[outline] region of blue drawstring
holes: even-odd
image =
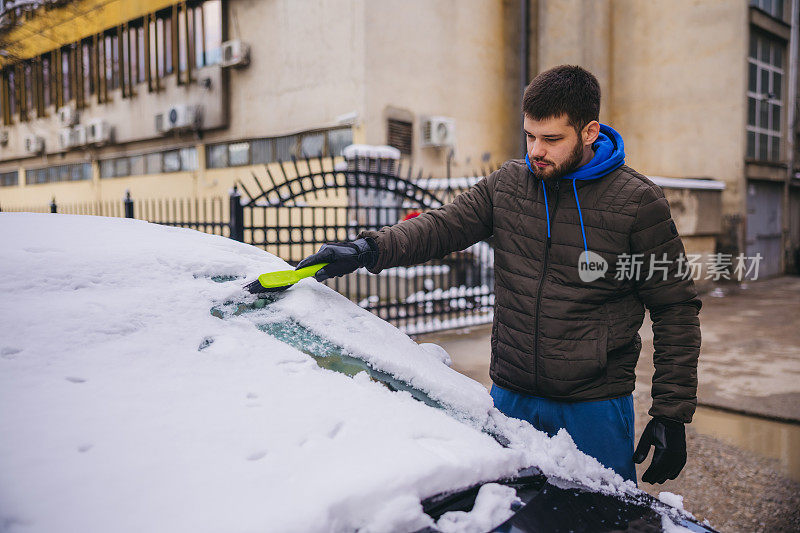
[[[583,238],[584,246],[585,251],[587,256],[586,260],[588,260],[588,249],[586,237],[582,215],[579,201],[576,186],[576,180],[577,179],[573,178],[573,188],[577,206],[578,210],[581,228]]]
[[[550,231],[550,225],[549,210],[547,198],[546,189],[544,184],[544,180],[540,180],[542,185],[544,196],[546,214],[547,226],[547,234],[548,240],[551,236]]]
[[[584,246],[584,248],[588,256],[588,247],[583,219],[576,186],[576,180],[573,178],[573,188],[578,210],[580,223]],[[544,197],[547,225],[547,234],[548,240],[551,236],[549,210],[545,184],[544,186],[544,180],[540,180],[542,185]]]
[[[576,178],[572,178],[574,195],[575,197],[578,210],[580,223],[584,246],[584,248],[588,256],[588,247],[583,219],[576,187]],[[544,181],[540,179],[543,191],[546,215],[547,227],[547,236],[549,240],[551,237],[551,227],[549,213],[549,208],[545,184]],[[526,165],[533,174],[528,154],[526,154],[525,157]]]

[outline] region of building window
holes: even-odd
[[[92,45],[91,41],[85,41],[81,43],[81,75],[83,82],[83,103],[85,105],[87,96],[94,94],[94,84],[92,68]]]
[[[207,168],[223,168],[228,166],[228,146],[224,144],[207,146]]]
[[[26,169],[26,184],[38,184],[70,181],[91,180],[91,165],[88,163],[77,163],[34,169]]]
[[[105,83],[108,90],[116,90],[119,86],[119,52],[117,44],[118,40],[116,33],[112,34],[106,34],[103,39],[103,48],[105,64],[104,73],[105,71]]]
[[[150,153],[142,155],[125,156],[99,161],[101,178],[110,178],[149,174],[157,174],[173,172],[197,170],[198,166],[197,147],[187,147],[182,149]]]
[[[278,161],[285,161],[290,160],[296,156],[297,137],[292,135],[292,136],[279,137],[275,139],[275,156]]]
[[[193,34],[194,50],[194,58],[195,64],[199,67],[204,66],[204,41],[203,32],[204,28],[203,19],[203,6],[198,6],[190,9],[190,17],[194,35]]]
[[[767,161],[779,161],[781,156],[782,120],[784,104],[783,93],[784,74],[783,59],[785,45],[780,41],[752,30],[750,38],[750,47],[748,61],[748,92],[747,149],[746,153],[748,158]]]
[[[219,63],[221,59],[222,27],[222,12],[220,0],[210,0],[203,3],[202,8],[202,22],[204,59],[203,64],[208,65]]]
[[[172,150],[163,152],[163,172],[167,173],[172,172],[177,172],[181,170],[181,161],[178,150]]]
[[[750,5],[758,8],[772,16],[780,20],[784,20],[784,0],[750,0]]]
[[[158,18],[158,23],[159,29],[158,34],[160,38],[160,44],[159,73],[161,77],[173,71],[172,64],[173,55],[172,26],[172,19],[170,13],[166,13]]]
[[[18,175],[18,171],[12,171],[0,173],[0,187],[4,187],[15,186],[19,184]]]
[[[137,57],[136,62],[136,71],[137,73],[135,77],[137,84],[146,81],[145,68],[145,53],[144,30],[143,23],[140,19],[139,24],[143,24],[134,29],[135,34],[136,52]]]
[[[250,161],[250,142],[238,142],[236,143],[232,143],[228,145],[229,159],[229,165],[234,166],[247,165]]]
[[[47,92],[45,89],[43,64],[42,57],[39,57],[34,60],[34,78],[35,100],[37,115],[37,117],[46,117],[45,93]]]
[[[159,152],[156,153],[147,154],[143,157],[145,157],[145,174],[158,174],[162,172],[162,154]]]
[[[131,77],[131,65],[132,59],[130,53],[130,45],[129,32],[126,24],[118,28],[118,35],[119,41],[118,48],[120,49],[119,54],[121,59],[120,72],[120,85],[122,89],[122,97],[130,97],[132,88]]]
[[[71,73],[70,66],[70,61],[71,49],[68,47],[64,47],[61,52],[61,69],[62,77],[61,82],[63,98],[62,106],[71,99],[73,95],[70,73]]]
[[[411,155],[412,151],[413,130],[412,123],[394,119],[389,119],[387,124],[388,128],[387,135],[387,145],[397,148],[402,154]]]
[[[114,160],[100,160],[99,163],[100,178],[110,178],[115,176],[115,169]]]
[[[34,108],[34,94],[33,71],[32,65],[30,62],[26,62],[23,66],[22,70],[23,76],[24,88],[25,117],[26,121],[29,117],[27,116]]]
[[[273,152],[273,143],[271,139],[259,139],[251,141],[251,159],[253,164],[266,164],[274,161]]]
[[[189,147],[187,148],[183,148],[179,150],[180,164],[182,171],[193,171],[198,169],[198,156],[196,147]]]
[[[190,59],[192,59],[190,50],[189,35],[193,36],[192,27],[192,20],[187,17],[188,13],[192,10],[183,6],[178,17],[178,33],[177,37],[178,49],[178,64],[181,72],[186,71]],[[187,30],[187,22],[189,26]]]
[[[132,156],[129,158],[130,172],[131,175],[141,175],[145,174],[144,156]]]
[[[352,132],[352,128],[338,128],[340,129],[328,130],[327,135],[328,146],[327,149],[328,155],[335,157],[343,156],[343,149],[353,143]]]
[[[324,149],[325,137],[323,132],[318,133],[302,135],[300,142],[300,156],[304,158],[321,157],[324,153]]]
[[[9,115],[12,116],[17,113],[17,99],[18,89],[16,81],[16,76],[13,68],[9,69],[8,70],[6,79],[9,96],[8,101]],[[8,123],[11,123],[10,119]]]
[[[46,108],[50,106],[52,102],[51,97],[51,63],[49,54],[42,55],[42,81],[43,85],[42,90],[42,95],[44,103],[44,107]]]
[[[206,149],[206,162],[207,168],[223,168],[231,166],[238,166],[262,164],[290,160],[299,153],[302,158],[310,158],[330,156],[336,157],[341,156],[343,148],[352,144],[352,130],[348,128],[338,128],[332,130],[311,132],[274,138],[266,138],[209,145]]]
[[[114,174],[117,176],[125,176],[130,175],[130,165],[129,158],[125,157],[114,160]]]

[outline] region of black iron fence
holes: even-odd
[[[194,199],[134,199],[128,193],[122,201],[58,205],[54,199],[49,208],[50,212],[136,218],[164,225],[184,227],[228,237],[260,247],[294,265],[325,243],[353,240],[360,231],[394,224],[443,205],[478,181],[479,176],[436,179],[398,167],[396,161],[362,157],[338,163],[330,158],[309,159],[266,166],[262,172],[240,180],[228,196]],[[360,305],[411,334],[482,324],[491,321],[494,300],[493,287],[493,251],[489,242],[479,242],[467,249],[420,265],[390,268],[374,276],[362,269],[351,275],[326,281],[328,285]]]
[[[271,252],[294,265],[325,243],[352,240],[363,230],[377,230],[443,205],[478,181],[479,176],[435,179],[412,174],[410,166],[404,170],[393,160],[358,157],[336,165],[333,159],[310,159],[266,167],[262,175],[252,175],[238,184],[247,201],[241,202],[242,240]],[[374,276],[362,269],[348,276],[326,281],[327,285],[410,334],[480,324],[491,320],[493,305],[493,250],[487,242],[481,242],[467,249],[421,265],[389,268]]]

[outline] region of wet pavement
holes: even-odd
[[[770,417],[800,421],[800,277],[780,277],[772,279],[748,283],[744,289],[732,284],[702,296],[703,307],[700,313],[702,343],[698,375],[699,384],[698,399],[702,404]],[[652,375],[653,336],[650,323],[647,319],[640,333],[643,343],[642,353],[637,369],[637,389],[648,389]],[[721,292],[723,296],[713,297]]]
[[[641,483],[643,489],[655,495],[664,490],[685,495],[687,509],[724,531],[800,531],[800,418],[800,277],[780,277],[750,283],[741,287],[735,284],[718,286],[718,290],[702,295],[701,325],[702,345],[699,366],[698,410],[693,423],[686,428],[689,462],[679,477],[659,487]],[[470,329],[417,336],[417,342],[433,342],[445,347],[452,359],[454,368],[489,387],[490,325]],[[653,338],[650,320],[646,317],[641,332],[643,347],[637,369],[635,399],[637,439],[649,418],[650,382],[653,372]]]

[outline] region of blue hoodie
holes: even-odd
[[[588,249],[584,226],[576,186],[576,180],[594,180],[602,177],[624,164],[624,142],[619,133],[609,126],[600,123],[600,132],[598,138],[593,144],[594,156],[589,162],[561,178],[562,179],[572,180],[574,193],[578,210],[585,251],[588,253]],[[546,190],[543,179],[542,181],[547,219],[547,235],[550,239],[550,221]],[[535,175],[530,162],[528,154],[525,154],[525,160],[530,172]]]

